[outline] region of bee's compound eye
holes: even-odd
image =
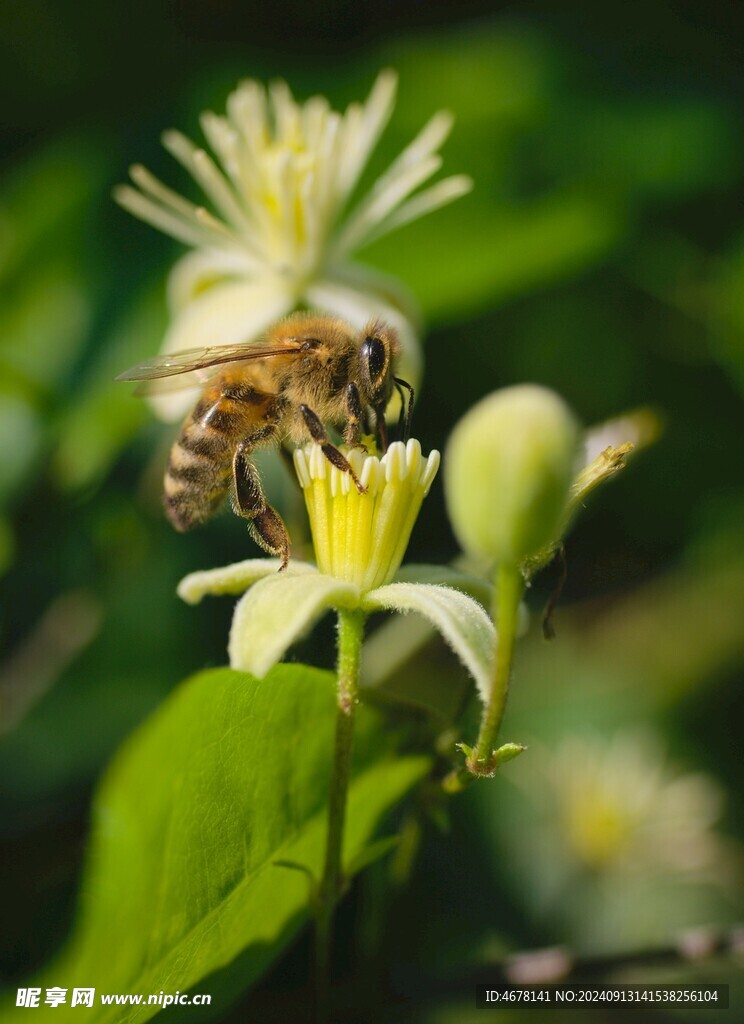
[[[362,354],[367,363],[370,379],[373,382],[377,381],[382,374],[385,368],[387,356],[387,351],[385,346],[379,337],[367,337],[362,346]]]

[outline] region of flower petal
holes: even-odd
[[[437,152],[449,134],[454,119],[448,111],[438,111],[389,167],[346,220],[337,239],[338,253],[346,253],[366,244],[397,227],[455,199],[472,188],[472,182],[465,174],[448,179],[403,202],[440,167],[441,159]]]
[[[405,623],[399,618],[391,618],[374,631],[365,644],[365,655],[362,668],[363,684],[371,688],[381,684],[429,643],[435,631],[431,623],[426,620]],[[481,575],[451,566],[412,563],[401,567],[395,578],[395,582],[443,585],[460,591],[472,597],[486,608],[492,607],[493,588],[490,582]],[[523,636],[528,630],[530,618],[527,606],[521,602],[519,610],[517,637]]]
[[[290,311],[293,305],[292,297],[282,282],[271,278],[264,278],[254,281],[224,281],[214,285],[185,306],[175,317],[166,335],[162,351],[171,352],[222,344],[228,345],[248,341],[256,337],[276,320]],[[159,417],[169,422],[185,415],[198,398],[199,389],[188,388],[176,394],[161,395],[150,399],[153,409]]]
[[[487,703],[491,685],[493,657],[496,635],[494,627],[482,606],[466,595],[448,587],[407,583],[393,583],[370,592],[363,597],[362,607],[368,611],[384,610],[403,612],[415,611],[424,616],[435,626],[463,663],[474,679],[482,700]]]
[[[339,134],[337,185],[339,208],[351,193],[392,114],[397,90],[398,76],[392,69],[383,69],[379,74],[364,105],[352,104],[345,113]]]
[[[259,580],[277,573],[281,565],[281,559],[264,557],[246,560],[223,567],[190,573],[182,579],[177,588],[178,596],[187,603],[194,605],[199,603],[205,595],[236,595],[242,593]],[[284,575],[299,575],[318,572],[312,564],[292,560],[284,571]]]
[[[168,301],[172,312],[178,312],[217,284],[239,279],[244,282],[254,274],[255,261],[246,253],[215,247],[208,247],[189,252],[178,260],[171,270],[168,279]]]
[[[450,134],[454,121],[453,115],[447,109],[436,112],[393,162],[374,186],[376,190],[384,188],[393,178],[406,169],[438,151]]]
[[[421,185],[430,178],[441,168],[442,158],[436,154],[425,158],[421,162],[404,168],[389,180],[382,181],[379,188],[375,188],[365,196],[345,221],[338,235],[336,243],[337,251],[344,255],[357,249],[366,244],[376,228]]]
[[[470,192],[473,187],[473,180],[468,175],[456,175],[445,179],[418,193],[395,209],[387,216],[381,219],[376,227],[371,228],[365,238],[364,245],[370,244],[394,230],[454,201]]]
[[[187,245],[196,246],[219,244],[221,237],[219,232],[201,223],[196,217],[195,208],[193,219],[182,212],[177,212],[128,184],[116,186],[113,191],[113,198],[122,207],[134,216]]]
[[[239,600],[234,613],[228,648],[231,667],[251,673],[261,679],[293,643],[306,632],[325,611],[338,607],[356,607],[361,594],[356,586],[316,572],[293,574],[285,571],[265,578],[257,583]]]
[[[165,147],[196,180],[213,203],[221,218],[242,236],[247,245],[252,226],[242,209],[231,183],[227,180],[221,170],[205,150],[197,146],[179,131],[172,129],[163,133],[162,140]]]
[[[493,586],[489,579],[471,572],[464,571],[453,566],[410,563],[401,567],[395,578],[395,582],[441,585],[463,592],[473,598],[486,608],[490,608],[494,597]],[[523,637],[529,628],[530,616],[526,604],[521,602],[518,611],[517,637]]]
[[[465,593],[469,595],[485,606],[489,606],[492,599],[493,588],[490,582],[482,576],[471,573],[464,572],[453,567],[444,565],[410,563],[402,566],[396,575],[395,582],[434,585],[443,585]]]

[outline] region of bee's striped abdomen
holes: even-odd
[[[164,480],[164,503],[169,520],[178,531],[185,531],[205,521],[215,513],[225,497],[231,482],[233,456],[236,444],[235,437],[242,426],[239,403],[225,397],[209,400],[205,397],[198,404],[184,425],[178,439],[172,447]]]

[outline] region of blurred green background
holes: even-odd
[[[347,3],[250,5],[230,0],[120,5],[31,1],[3,5],[0,77],[5,101],[0,202],[0,885],[0,979],[14,984],[55,952],[70,928],[93,784],[116,746],[189,671],[224,662],[230,602],[189,609],[177,602],[174,587],[185,572],[254,555],[243,524],[228,513],[189,537],[174,535],[160,512],[160,477],[172,435],[113,376],[159,348],[166,321],[165,273],[182,248],[114,207],[109,193],[135,159],[195,199],[195,190],[158,144],[160,130],[175,125],[196,139],[199,110],[221,109],[239,77],[286,78],[299,98],[323,91],[337,108],[366,95],[378,68],[390,64],[400,71],[399,103],[370,167],[370,181],[440,106],[457,115],[444,166],[475,178],[471,196],[371,246],[361,258],[404,279],[425,311],[426,372],[414,429],[425,448],[442,447],[454,422],[478,397],[499,386],[532,379],[558,389],[588,425],[638,406],[652,406],[664,424],[660,439],[595,498],[567,541],[568,577],[552,645],[540,639],[539,609],[555,583],[555,569],[537,581],[529,601],[537,614],[520,652],[505,732],[532,747],[495,785],[475,787],[453,807],[449,832],[427,824],[412,880],[381,910],[379,868],[357,886],[343,913],[340,932],[350,941],[343,976],[361,983],[374,946],[385,951],[380,1011],[452,974],[446,1002],[419,1005],[421,1021],[467,1021],[473,1002],[469,979],[494,956],[555,943],[594,957],[667,945],[693,925],[725,928],[742,919],[742,691],[744,523],[739,450],[744,362],[744,139],[742,129],[744,15],[731,4],[541,4]],[[410,560],[445,562],[458,553],[437,486],[411,542]],[[302,947],[275,968],[259,996],[267,1020],[302,981]],[[301,516],[290,487],[269,464],[266,484],[290,522]],[[330,632],[322,632],[301,653],[314,664],[330,664]],[[725,957],[698,968],[714,980],[733,980],[735,964]],[[433,649],[426,671],[449,664]]]

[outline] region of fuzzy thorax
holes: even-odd
[[[360,494],[349,475],[330,465],[317,444],[311,444],[295,451],[294,459],[297,475],[304,494],[310,520],[317,564],[321,572],[358,585],[364,592],[390,583],[401,563],[419,510],[439,467],[440,455],[436,450],[424,458],[419,442],[412,438],[406,445],[399,441],[391,444],[385,455],[379,458],[357,449],[343,451],[365,491]]]

